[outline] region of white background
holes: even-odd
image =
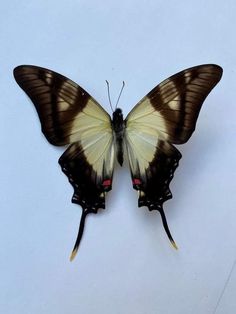
[[[55,313],[150,314],[206,313],[227,314],[236,313],[235,293],[236,289],[236,243],[235,239],[236,221],[236,172],[235,168],[236,140],[236,52],[235,29],[236,1],[162,1],[158,0],[82,1],[28,1],[11,0],[1,3],[0,20],[0,133],[1,148],[0,161],[0,211],[0,313],[9,314]],[[22,64],[32,64],[50,68],[67,76],[79,83],[109,111],[105,79],[110,80],[112,97],[115,102],[123,80],[127,83],[120,104],[125,114],[151,89],[158,83],[169,76],[185,68],[204,63],[217,63],[225,69],[222,80],[211,93],[203,105],[195,133],[187,144],[177,147],[184,154],[171,185],[173,199],[163,204],[172,234],[179,247],[178,252],[172,249],[163,229],[158,212],[150,212],[144,207],[138,209],[136,192],[132,188],[127,165],[122,168],[116,167],[113,190],[107,197],[106,210],[88,217],[84,235],[78,254],[73,263],[69,262],[69,256],[76,237],[81,213],[80,207],[71,203],[72,189],[66,177],[61,171],[57,161],[63,150],[49,145],[40,130],[40,124],[34,107],[13,79],[12,71],[15,66]]]

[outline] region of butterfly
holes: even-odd
[[[112,188],[113,171],[115,158],[122,167],[125,150],[128,157],[133,187],[138,193],[138,207],[147,206],[150,211],[156,210],[160,213],[164,228],[170,241],[175,248],[177,247],[169,230],[163,208],[163,203],[172,197],[169,186],[182,155],[173,144],[182,144],[188,141],[195,129],[196,123],[202,104],[209,93],[220,80],[223,72],[220,66],[212,64],[206,64],[193,67],[182,71],[165,80],[149,92],[129,113],[124,120],[121,108],[114,109],[111,117],[84,89],[66,77],[51,70],[36,66],[28,65],[22,65],[14,68],[14,76],[17,83],[31,99],[38,113],[43,133],[50,143],[57,146],[70,145],[59,159],[59,164],[75,190],[71,201],[81,206],[82,212],[78,234],[70,259],[74,258],[78,250],[83,233],[86,216],[90,213],[97,213],[98,209],[105,208],[105,196]]]

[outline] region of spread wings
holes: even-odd
[[[99,208],[105,208],[105,193],[111,190],[114,162],[114,142],[110,116],[85,90],[69,79],[53,71],[35,66],[18,66],[14,71],[15,78],[20,87],[24,90],[34,103],[40,119],[43,132],[49,142],[54,145],[70,145],[60,158],[59,163],[74,189],[73,202],[82,206],[82,213],[78,236],[71,257],[73,259],[78,249],[83,232],[86,215],[91,212],[96,213]],[[169,186],[182,154],[171,144],[183,144],[189,139],[195,128],[198,115],[204,100],[220,79],[222,75],[222,69],[216,65],[201,65],[180,72],[159,84],[138,103],[128,115],[125,121],[125,138],[134,189],[139,191],[139,206],[146,206],[151,210],[155,209],[160,212],[165,230],[172,244],[177,247],[170,233],[163,209],[163,203],[172,197]]]
[[[60,145],[71,144],[59,160],[62,170],[66,174],[74,189],[74,193],[72,201],[82,206],[82,213],[80,226],[78,236],[71,256],[71,260],[75,256],[82,236],[85,218],[88,213],[96,213],[99,208],[105,208],[105,192],[111,190],[114,161],[114,152],[113,137],[110,117],[104,109],[83,89],[75,83],[67,78],[57,73],[50,70],[35,66],[18,66],[14,71],[15,78],[20,87],[26,92],[34,104],[38,113],[41,123],[42,131],[49,142],[54,145]]]
[[[183,144],[189,139],[195,129],[197,118],[204,100],[210,92],[219,81],[222,75],[222,70],[218,65],[208,65],[202,65],[187,69],[174,75],[167,79],[157,86],[142,99],[132,110],[128,115],[126,119],[126,142],[133,184],[134,188],[139,191],[139,206],[146,206],[151,210],[157,209],[160,212],[165,229],[169,238],[174,246],[176,247],[167,225],[163,209],[163,202],[172,197],[169,187],[169,185],[182,154],[171,144]]]

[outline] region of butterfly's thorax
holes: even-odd
[[[123,114],[121,109],[117,108],[113,113],[112,126],[114,134],[116,145],[116,149],[117,159],[120,165],[124,164],[123,163],[123,140],[124,136],[125,124],[123,117]]]

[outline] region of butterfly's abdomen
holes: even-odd
[[[122,110],[118,108],[113,112],[112,126],[114,134],[116,145],[116,151],[117,159],[120,165],[122,166],[123,162],[123,141],[124,135],[125,123],[123,117]]]

